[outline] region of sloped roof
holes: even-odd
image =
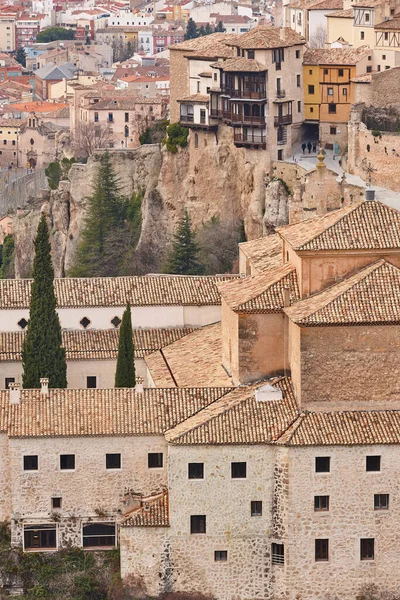
[[[284,310],[291,320],[299,325],[307,326],[350,325],[400,323],[400,269],[383,260],[379,260],[358,272],[354,275],[320,293],[299,302],[293,306]]]
[[[305,44],[305,38],[289,27],[281,27],[281,28],[264,25],[253,28],[247,32],[241,34],[231,45],[245,49],[270,49]]]
[[[165,436],[168,442],[175,444],[189,445],[194,444],[245,444],[268,443],[275,442],[297,417],[298,411],[290,380],[286,378],[280,378],[269,383],[283,391],[283,400],[256,401],[255,391],[260,384],[239,387],[205,409],[194,415],[167,432]]]
[[[260,63],[253,59],[249,59],[242,57],[237,57],[233,58],[230,58],[226,60],[211,64],[211,67],[219,69],[226,72],[264,72],[268,70],[268,68]]]
[[[57,278],[54,282],[58,308],[95,307],[124,307],[128,302],[133,306],[163,306],[220,305],[220,295],[216,284],[223,281],[231,280],[232,276],[200,276],[150,275],[148,276],[77,278]],[[0,281],[0,308],[15,309],[29,309],[31,279],[5,279]]]
[[[227,44],[237,40],[239,36],[234,34],[220,33],[216,33],[185,41],[169,46],[169,50],[187,51],[189,58],[199,57],[202,58],[228,58],[233,56],[233,49]]]
[[[295,249],[299,251],[312,250],[366,250],[393,249],[400,248],[400,212],[378,201],[362,201],[327,214],[302,221],[296,224],[283,227],[278,229],[278,233]]]
[[[217,386],[228,387],[233,385],[231,379],[221,364],[222,350],[222,344],[221,323],[216,323],[198,329],[163,348],[155,357],[151,355],[146,358],[146,363],[156,386],[171,384],[171,379],[177,387]],[[161,359],[165,362],[163,366]]]
[[[239,249],[247,257],[258,274],[282,264],[282,239],[277,233],[266,237],[239,244]]]
[[[386,20],[374,26],[375,29],[384,30],[399,30],[400,28],[400,15],[394,15],[394,17],[389,20]]]
[[[372,52],[370,48],[366,46],[362,46],[357,48],[350,47],[340,48],[322,48],[308,49],[304,52],[303,61],[304,64],[333,65],[356,65],[359,61],[363,59]]]
[[[285,290],[289,290],[291,303],[296,302],[300,298],[296,271],[291,263],[286,263],[260,275],[242,278],[219,285],[219,289],[222,296],[232,310],[236,312],[253,313],[281,312],[285,304]]]
[[[340,10],[331,13],[327,13],[325,16],[329,18],[329,17],[334,18],[353,18],[353,8],[348,8],[350,9]]]
[[[169,518],[169,502],[168,491],[164,491],[161,493],[151,497],[143,498],[141,499],[142,506],[132,510],[124,515],[120,525],[123,527],[166,527],[170,525]]]
[[[61,65],[55,65],[52,63],[48,63],[48,64],[35,71],[35,76],[36,76],[43,80],[53,80],[72,79],[77,68],[76,66],[71,63],[65,63]]]

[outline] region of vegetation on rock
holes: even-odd
[[[45,215],[41,216],[35,241],[35,255],[33,267],[33,280],[31,290],[30,309],[28,325],[22,353],[23,371],[23,388],[40,388],[40,378],[49,377],[49,388],[67,388],[65,349],[62,346],[61,327],[56,308],[56,300],[54,288],[54,272],[51,257],[51,250],[49,238],[49,232]]]
[[[67,29],[62,27],[55,26],[49,27],[39,32],[36,39],[36,43],[46,43],[51,42],[57,40],[71,40],[75,39],[75,32],[71,29]]]
[[[61,162],[57,161],[51,162],[45,169],[45,173],[48,180],[49,187],[53,190],[58,189],[59,184],[60,180],[67,179],[70,168],[76,162],[75,158],[67,159],[69,158],[63,158]]]
[[[159,120],[150,125],[151,126],[146,127],[139,137],[139,141],[141,145],[161,143],[165,137],[167,128],[169,124],[169,120]]]
[[[196,235],[192,228],[190,218],[186,209],[184,214],[178,225],[177,230],[173,237],[172,249],[168,257],[164,268],[164,272],[169,274],[188,275],[200,275],[204,273],[204,267],[199,260],[200,249],[196,241]]]
[[[0,279],[7,279],[15,277],[14,262],[15,244],[13,235],[9,235],[5,236],[3,246],[0,246],[1,250],[0,271]]]
[[[129,303],[124,312],[120,328],[117,363],[115,379],[115,388],[130,388],[135,387],[136,383],[135,371],[134,354],[133,336],[131,314],[131,309]]]
[[[238,243],[245,241],[243,222],[237,222],[233,223],[221,222],[220,217],[213,217],[205,223],[197,235],[197,239],[200,249],[199,258],[201,263],[204,267],[204,273],[208,275],[227,273],[231,272],[238,258]]]
[[[189,131],[188,128],[180,126],[178,123],[170,124],[166,129],[167,135],[164,139],[164,142],[168,151],[172,153],[176,153],[179,147],[185,147],[187,144],[187,140]]]

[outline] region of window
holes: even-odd
[[[329,74],[329,70],[328,69],[324,69],[324,74],[327,75]]]
[[[380,72],[381,70],[381,66],[379,65],[377,65],[377,71]]]
[[[298,74],[296,77],[296,81],[297,87],[301,87],[301,76]]]
[[[53,497],[51,500],[51,505],[52,509],[61,509],[62,505],[62,498],[60,497]]]
[[[27,455],[23,457],[24,472],[25,471],[37,471],[38,469],[38,455]]]
[[[246,462],[232,462],[231,465],[231,475],[232,479],[235,478],[246,478],[247,464]]]
[[[296,59],[299,59],[300,57],[300,50],[296,50]]]
[[[80,321],[81,326],[85,329],[89,326],[91,322],[87,317],[83,317]]]
[[[314,510],[317,511],[328,511],[329,509],[329,496],[315,496],[314,499]]]
[[[3,145],[7,145],[7,140],[3,140]]]
[[[328,561],[329,559],[329,540],[327,539],[316,539],[315,542],[315,560],[316,562],[323,561]]]
[[[148,468],[162,468],[163,466],[163,453],[148,453]]]
[[[313,113],[314,112],[314,108],[312,107],[310,107],[310,113]]]
[[[251,501],[251,516],[262,516],[262,501]]]
[[[108,122],[113,122],[113,113],[108,113]]]
[[[204,479],[204,463],[189,463],[188,466],[188,478],[191,479]]]
[[[315,92],[315,88],[314,85],[308,85],[308,94],[312,94],[312,96]]]
[[[111,454],[106,454],[106,469],[120,469],[121,467],[121,454],[119,453],[109,453]]]
[[[381,456],[366,456],[366,471],[370,472],[375,471],[380,471],[381,469]]]
[[[278,151],[278,161],[282,161],[283,159],[283,150],[281,149],[279,150]]]
[[[121,321],[121,319],[117,316],[116,316],[111,320],[111,324],[116,328],[120,325]]]
[[[100,113],[96,112],[94,114],[94,122],[99,122],[99,114]]]
[[[33,145],[34,145],[34,141],[32,137],[30,140],[30,144]]]
[[[254,59],[255,57],[255,51],[253,50],[248,50],[248,59]]]
[[[370,55],[368,55],[368,61],[371,61],[372,60],[372,56]]]
[[[385,70],[387,70],[391,68],[389,67],[391,66],[387,65],[385,66]]]
[[[214,81],[217,81],[217,73],[214,73],[213,76]]]
[[[68,454],[64,455],[60,455],[60,469],[63,470],[74,470],[75,468],[75,455],[73,454]]]
[[[328,113],[329,112],[331,114],[336,114],[336,104],[332,103],[328,105],[329,107]]]
[[[375,494],[374,497],[374,509],[377,510],[385,510],[389,508],[389,494]]]
[[[200,122],[201,124],[205,124],[206,122],[206,113],[205,109],[200,109]]]
[[[364,31],[360,31],[360,40],[364,40],[365,36]]]
[[[124,135],[125,137],[129,137],[129,127],[126,125],[124,128]]]
[[[372,66],[367,66],[366,69],[366,73],[371,73],[372,71]]]
[[[125,115],[125,122],[129,122],[129,113],[126,112]]]
[[[331,126],[330,129],[330,134],[332,135],[336,135],[337,131],[337,128],[333,126]]]
[[[382,60],[386,60],[386,55],[382,55]]]
[[[274,565],[283,565],[284,563],[284,545],[282,544],[273,543],[271,547],[271,551],[272,563]]]
[[[216,562],[226,562],[227,560],[227,551],[225,550],[223,551],[215,551],[214,556],[215,563]]]
[[[83,525],[83,548],[98,547],[115,547],[116,540],[115,527],[114,523],[92,523]]]
[[[12,140],[12,145],[15,146],[16,145],[16,141],[14,140]]]
[[[317,473],[326,472],[330,472],[330,457],[323,456],[325,457],[316,457],[315,462],[315,470]]]
[[[190,518],[190,530],[191,534],[205,534],[206,532],[206,516],[204,515],[192,515]]]
[[[46,549],[56,549],[56,528],[55,524],[47,525],[24,525],[24,551]]]
[[[200,81],[197,81],[197,93],[200,93]]]
[[[300,114],[301,110],[301,101],[298,101],[297,104],[297,110]]]
[[[95,376],[87,376],[86,379],[86,387],[89,389],[93,389],[97,388],[97,377]]]
[[[374,538],[367,538],[365,539],[361,539],[360,542],[360,559],[363,560],[374,560]]]
[[[333,88],[329,87],[327,91],[328,95],[329,96],[333,96],[334,92]]]
[[[370,17],[369,13],[366,13],[365,16],[365,21],[366,23],[370,22]]]
[[[309,70],[309,75],[312,75],[313,73],[312,69]]]
[[[344,96],[347,96],[347,88],[343,88],[342,92]]]
[[[344,75],[344,69],[338,69],[338,75],[339,77],[343,77]]]
[[[5,389],[9,389],[10,384],[15,382],[15,378],[13,377],[8,377],[10,378],[5,378]]]

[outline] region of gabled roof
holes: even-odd
[[[328,18],[353,18],[353,8],[348,8],[350,9],[340,10],[323,15]]]
[[[239,244],[239,249],[249,260],[254,269],[260,274],[268,269],[278,266],[282,264],[282,239],[277,233],[266,237]]]
[[[278,229],[278,233],[296,250],[301,251],[312,250],[367,250],[400,249],[400,212],[378,201],[362,201],[327,214],[302,221],[296,224],[283,227]]]
[[[53,80],[72,79],[77,68],[71,63],[66,63],[62,65],[55,65],[52,63],[48,63],[48,64],[35,71],[35,76],[36,76],[43,80]]]
[[[375,25],[374,28],[379,30],[383,30],[387,31],[392,30],[396,31],[400,29],[400,15],[398,14],[393,16],[390,20],[386,20],[380,23]]]
[[[301,45],[305,44],[305,38],[289,27],[281,27],[281,28],[264,25],[253,28],[247,32],[241,34],[238,39],[230,43],[230,45],[244,49],[269,49],[294,46],[295,45]]]
[[[355,65],[371,53],[371,49],[367,46],[363,46],[356,48],[351,47],[339,48],[322,48],[308,49],[304,52],[303,63],[307,65],[311,64],[324,65]]]
[[[236,57],[234,58],[230,58],[226,60],[211,64],[211,67],[219,69],[225,72],[265,72],[269,69],[260,63],[253,59],[249,59],[242,57]]]
[[[358,272],[354,275],[320,293],[299,302],[284,310],[291,320],[301,326],[329,326],[336,325],[389,324],[400,323],[400,270],[384,260],[380,260]]]
[[[119,522],[122,527],[167,527],[170,525],[169,518],[169,502],[168,491],[166,490],[159,494],[141,499],[141,507],[134,509],[123,515],[123,519]]]
[[[238,36],[234,34],[220,33],[215,33],[209,35],[184,41],[169,47],[169,50],[175,51],[176,50],[188,52],[188,58],[193,58],[197,57],[204,58],[228,58],[233,56],[233,49],[227,44],[237,40]]]
[[[256,400],[255,395],[256,388],[266,384],[255,384],[251,386],[242,386],[230,392],[212,405],[189,418],[172,429],[166,432],[165,436],[167,441],[174,444],[190,445],[195,444],[246,444],[269,443],[276,441],[297,417],[298,411],[290,380],[286,378],[280,378],[269,383],[281,390],[283,394],[283,400]]]
[[[285,290],[288,290],[290,295],[290,303],[296,302],[300,298],[296,271],[291,263],[286,263],[259,275],[237,279],[233,281],[220,284],[219,288],[221,295],[233,311],[241,313],[257,313],[280,312],[282,311],[286,301],[285,296]]]

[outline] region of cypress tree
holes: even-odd
[[[186,29],[186,34],[185,32],[184,39],[186,40],[193,39],[199,37],[199,33],[195,22],[192,18],[189,18]]]
[[[126,310],[124,312],[121,324],[119,338],[118,354],[115,381],[115,388],[126,387],[135,387],[136,383],[134,356],[133,333],[132,329],[131,312],[130,306],[128,303]]]
[[[174,239],[171,252],[168,258],[164,269],[164,273],[184,275],[200,275],[204,272],[204,268],[197,258],[200,250],[196,242],[196,235],[191,226],[191,221],[186,209],[184,214],[178,225],[177,232],[173,235]]]
[[[45,215],[42,215],[35,240],[35,255],[33,267],[33,280],[31,290],[30,311],[27,332],[24,342],[22,355],[23,369],[23,388],[40,388],[40,378],[49,377],[49,388],[67,388],[67,383],[65,350],[62,346],[61,328],[56,308],[56,300],[54,288],[54,272],[51,259],[49,233]]]

